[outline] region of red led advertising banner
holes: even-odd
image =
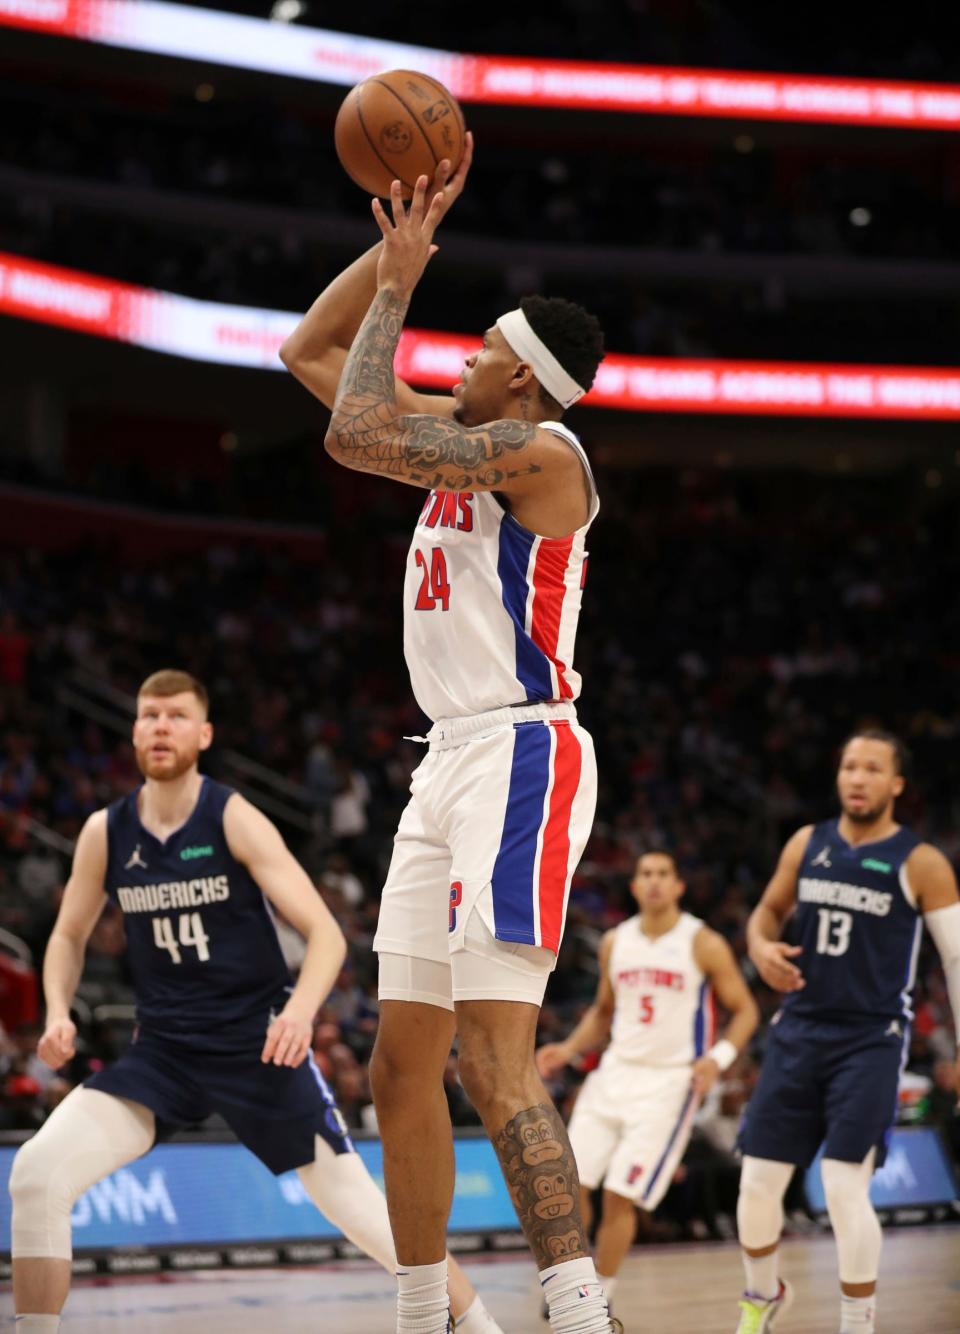
[[[603,363],[584,405],[634,411],[947,420],[960,420],[960,369],[945,369],[781,362],[746,362],[717,359],[653,358],[610,353]],[[301,318],[297,313],[203,301],[0,253],[0,313],[196,360],[282,371],[277,349]],[[444,332],[408,329],[402,335],[396,358],[396,373],[418,386],[451,388],[466,358],[479,347],[479,338]]]

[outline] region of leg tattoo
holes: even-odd
[[[551,1103],[542,1103],[519,1112],[492,1138],[518,1217],[540,1270],[562,1262],[588,1254],[579,1205],[579,1179],[572,1151],[560,1115]]]

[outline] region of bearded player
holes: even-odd
[[[398,1331],[441,1334],[448,1328],[444,1238],[454,1179],[451,1126],[441,1081],[455,1030],[459,1035],[460,1075],[494,1145],[543,1283],[553,1330],[605,1334],[612,1324],[584,1237],[576,1167],[564,1126],[535,1069],[534,1044],[538,1012],[561,939],[571,878],[589,833],[595,804],[596,776],[591,738],[578,724],[574,702],[581,685],[571,662],[586,561],[586,535],[599,507],[591,469],[577,438],[557,419],[589,389],[603,354],[599,325],[585,310],[561,299],[529,298],[494,322],[465,364],[452,398],[417,394],[394,376],[394,356],[413,292],[434,250],[433,231],[464,185],[470,144],[462,164],[448,184],[449,163],[442,163],[430,201],[422,176],[407,212],[395,182],[389,216],[378,200],[372,206],[384,239],[331,283],[280,352],[287,366],[333,411],[325,447],[338,463],[426,490],[408,558],[404,591],[404,647],[414,693],[433,726],[398,830],[375,942],[380,958],[381,1020],[370,1072],[384,1148],[387,1195],[399,1263]]]
[[[790,1287],[779,1275],[777,1250],[783,1222],[782,1199],[795,1169],[808,1167],[823,1145],[822,1181],[837,1247],[841,1293],[840,1334],[873,1334],[882,1230],[869,1198],[870,1177],[884,1159],[897,1104],[898,1078],[907,1054],[918,951],[924,922],[932,934],[945,971],[955,1025],[960,1032],[960,903],[953,869],[944,854],[895,820],[894,803],[905,787],[903,745],[891,733],[868,729],[854,735],[843,748],[837,779],[841,816],[800,830],[786,843],[776,870],[748,924],[748,952],[767,984],[787,994],[772,1027],[758,1086],[748,1106],[740,1141],[744,1154],[737,1219],[747,1279],[737,1334],[767,1334],[793,1299]],[[779,939],[789,920],[793,945]]]
[[[108,900],[122,910],[139,1019],[136,1040],[117,1062],[72,1092],[17,1154],[11,1173],[13,1275],[17,1330],[27,1334],[52,1334],[70,1287],[72,1205],[88,1187],[148,1151],[158,1137],[219,1111],[239,1139],[276,1175],[295,1168],[311,1200],[358,1246],[393,1272],[395,1256],[384,1200],[351,1143],[345,1122],[310,1053],[314,1016],[340,971],[347,947],[339,927],[272,823],[240,795],[198,773],[198,758],[213,740],[204,685],[183,671],[153,673],[140,688],[133,739],[144,785],[89,818],[80,835],[71,874],[43,963],[47,1026],[38,1046],[40,1058],[57,1069],[74,1056],[76,1031],[69,1011],[83,968],[86,942]],[[460,1329],[477,1334],[500,1334],[464,1274],[452,1263],[452,1301]],[[283,960],[268,901],[307,938],[305,958],[295,987]]]

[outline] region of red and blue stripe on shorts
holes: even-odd
[[[496,938],[544,947],[558,952],[570,880],[572,875],[570,833],[573,804],[580,784],[582,765],[582,746],[569,720],[514,724],[514,746],[507,802],[501,841],[491,878]]]

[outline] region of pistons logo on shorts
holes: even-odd
[[[630,1169],[627,1178],[627,1184],[632,1187],[642,1175],[644,1170],[643,1166],[638,1164],[633,1164]]]
[[[449,917],[449,925],[448,929],[451,934],[456,929],[456,909],[461,904],[462,900],[463,887],[461,882],[452,882],[450,890]]]

